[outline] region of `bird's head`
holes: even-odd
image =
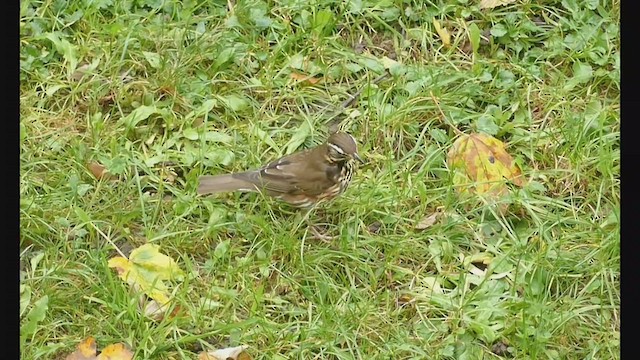
[[[338,162],[353,159],[360,161],[362,163],[364,162],[357,153],[357,144],[354,138],[350,134],[343,132],[335,132],[329,136],[328,141],[327,139],[328,155],[329,159],[334,162]]]

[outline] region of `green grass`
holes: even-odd
[[[522,1],[482,11],[475,1],[229,1],[21,1],[21,211],[22,359],[63,359],[85,336],[95,336],[99,348],[118,341],[130,344],[138,358],[163,359],[194,358],[201,349],[247,344],[252,358],[405,359],[619,359],[619,166],[619,2]],[[253,194],[231,194],[204,198],[194,195],[198,176],[250,168],[326,139],[326,122],[346,98],[364,86],[363,94],[347,112],[344,128],[360,141],[360,152],[367,160],[344,195],[310,216],[338,237],[329,243],[310,239],[298,215],[279,202]],[[509,211],[503,215],[472,198],[459,198],[454,191],[445,156],[456,136],[450,125],[465,133],[484,131],[506,143],[529,183],[508,196]],[[151,241],[176,260],[189,276],[175,287],[175,301],[184,315],[155,322],[141,314],[135,297],[106,262],[117,253],[112,244],[126,251]],[[86,166],[94,161],[105,165],[116,179],[96,180]],[[444,206],[440,221],[424,231],[414,229],[416,222]],[[436,19],[451,33],[451,47],[443,47],[431,20]],[[471,23],[484,34],[476,54],[468,43]],[[324,79],[314,86],[291,79],[292,71]],[[397,60],[388,79],[371,84],[384,70],[385,57]],[[486,276],[472,271],[485,260]]]

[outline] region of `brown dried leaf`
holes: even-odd
[[[247,345],[243,345],[237,347],[227,348],[206,352],[201,352],[198,357],[198,360],[251,360],[250,355],[245,351],[248,347]]]
[[[415,229],[422,230],[426,229],[434,225],[442,213],[442,210],[445,208],[441,206],[441,207],[436,208],[435,212],[429,215],[424,217],[415,227]]]
[[[298,73],[294,72],[293,71],[290,75],[291,78],[297,81],[302,82],[306,82],[311,85],[317,84],[317,83],[321,81],[321,79],[320,78],[316,78],[312,76]]]
[[[104,178],[110,178],[108,171],[105,166],[95,161],[92,161],[87,164],[87,167],[95,178],[99,180],[103,179]]]

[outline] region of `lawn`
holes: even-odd
[[[201,351],[244,345],[253,359],[618,359],[620,347],[620,116],[620,1],[363,0],[181,1],[145,0],[21,0],[20,97],[21,359],[64,359],[84,338],[95,337],[99,348],[123,342],[141,359],[196,359]],[[274,199],[251,192],[196,196],[198,176],[245,170],[324,141],[335,122],[356,138],[365,164],[358,168],[346,193],[307,215],[333,237],[329,242],[311,238],[303,214]],[[457,138],[482,132],[503,142],[525,179],[493,202],[474,192],[459,192],[447,155]],[[184,272],[183,280],[168,280],[171,314],[154,320],[140,306],[141,295],[120,278],[108,261],[151,242]],[[356,93],[359,98],[342,107]]]

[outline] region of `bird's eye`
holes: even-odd
[[[331,149],[330,153],[333,158],[337,159],[341,159],[345,157],[345,155],[334,149]]]

